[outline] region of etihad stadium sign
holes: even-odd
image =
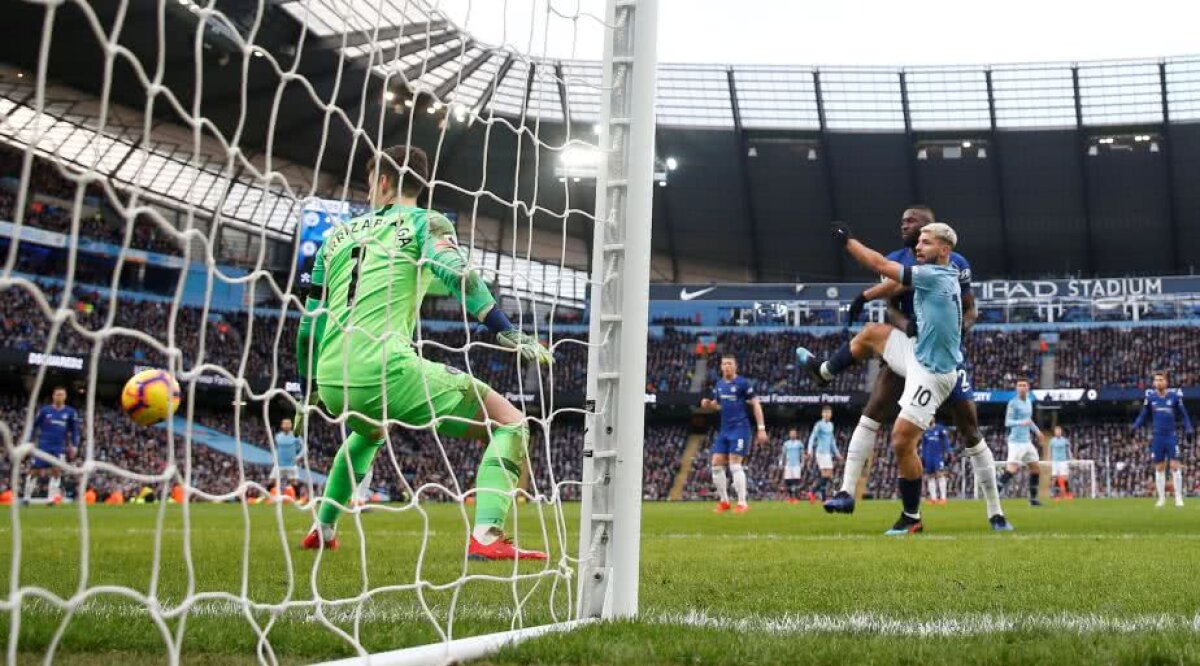
[[[1098,279],[1016,280],[996,280],[975,282],[972,286],[974,292],[982,301],[997,301],[1035,299],[1043,300],[1072,298],[1089,300],[1149,296],[1200,294],[1200,276],[1179,277],[1145,277]],[[783,283],[761,284],[659,284],[651,285],[650,301],[703,302],[718,301],[728,303],[824,301],[847,302],[875,283]]]

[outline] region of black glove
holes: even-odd
[[[918,337],[918,327],[915,318],[910,318],[905,328],[905,334],[909,337]]]
[[[831,226],[831,230],[834,237],[837,241],[844,245],[853,237],[850,227],[845,222],[833,222]]]
[[[865,292],[861,292],[855,297],[849,307],[847,323],[851,324],[857,321],[862,314],[868,301],[865,296]]]

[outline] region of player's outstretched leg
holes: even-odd
[[[904,378],[885,366],[879,372],[867,403],[850,439],[845,460],[841,488],[823,505],[827,513],[853,513],[855,506],[855,495],[859,481],[875,446],[877,435],[883,424],[894,420],[899,410],[897,402],[903,391]]]

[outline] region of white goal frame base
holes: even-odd
[[[1090,491],[1088,497],[1094,499],[1100,496],[1098,491],[1095,460],[1072,460],[1067,462],[1072,471],[1080,470],[1088,475],[1089,481],[1087,486]],[[960,462],[961,497],[965,498],[981,496],[975,484],[973,471],[969,467],[967,459],[964,457]],[[1041,472],[1051,478],[1053,467],[1053,461],[1038,461]],[[997,475],[1003,472],[1009,463],[1005,461],[996,460],[995,467]],[[1022,471],[1027,467],[1027,463],[1012,463],[1018,465]],[[974,490],[972,494],[967,493]]]
[[[321,666],[422,666],[433,664],[452,664],[481,658],[526,640],[548,634],[570,631],[585,625],[600,622],[599,618],[586,618],[564,622],[464,638],[443,642],[325,662]]]

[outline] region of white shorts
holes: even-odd
[[[1037,463],[1040,458],[1037,450],[1032,443],[1025,443],[1013,442],[1010,440],[1007,445],[1008,455],[1006,463],[1021,464]]]
[[[818,454],[815,455],[818,467],[822,470],[828,470],[834,467],[833,457],[829,454]]]
[[[298,480],[299,475],[297,466],[282,466],[277,468],[281,479]]]
[[[899,403],[901,408],[900,416],[923,429],[928,429],[933,422],[936,411],[951,393],[958,380],[957,370],[941,373],[933,373],[920,364],[915,355],[915,341],[897,329],[893,329],[890,333],[884,350],[883,359],[892,371],[905,378],[905,388]]]
[[[784,470],[784,480],[798,480],[802,478],[803,473],[803,469],[801,465],[787,465]]]
[[[1070,461],[1054,461],[1052,464],[1052,475],[1058,477],[1066,477],[1070,475]]]

